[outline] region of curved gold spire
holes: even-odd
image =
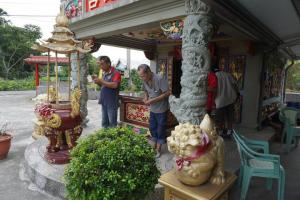
[[[61,6],[60,11],[61,12],[57,15],[56,20],[56,26],[59,27],[68,27],[69,25],[69,21],[64,12],[64,10]]]

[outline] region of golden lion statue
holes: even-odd
[[[170,152],[176,154],[176,175],[179,180],[185,184],[194,186],[202,184],[210,180],[211,183],[219,185],[225,183],[224,162],[224,141],[217,133],[215,125],[208,115],[205,116],[200,125],[193,125],[189,123],[179,124],[167,139],[168,148]]]

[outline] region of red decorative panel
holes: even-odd
[[[86,0],[86,12],[89,12],[100,8],[105,6],[105,5],[117,2],[117,0]]]
[[[129,121],[141,123],[146,124],[148,125],[149,123],[150,114],[149,107],[145,105],[136,104],[132,103],[126,103],[126,122],[127,120]]]
[[[140,126],[145,128],[149,128],[150,111],[150,107],[144,104],[142,100],[142,98],[138,98],[120,95],[121,100],[120,115],[120,119],[122,122],[131,123],[129,124]],[[172,128],[179,123],[177,121],[173,114],[169,111],[168,110],[167,123],[167,128]]]

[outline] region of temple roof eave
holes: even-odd
[[[42,52],[46,52],[51,51],[56,52],[60,54],[66,54],[78,52],[82,53],[86,53],[90,52],[90,49],[84,49],[80,47],[74,46],[61,46],[49,43],[45,44],[36,44],[31,48],[33,49]]]
[[[74,38],[67,38],[57,37],[53,37],[48,39],[44,42],[54,43],[52,42],[62,42],[67,44],[71,44],[72,45],[81,43],[81,41],[73,39]]]

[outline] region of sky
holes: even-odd
[[[55,23],[55,17],[59,12],[60,4],[60,0],[32,0],[28,1],[22,0],[0,0],[0,7],[8,13],[8,15],[13,15],[5,18],[9,19],[13,25],[22,27],[26,24],[33,24],[41,27],[42,35],[43,33],[42,39],[46,39],[51,37],[51,32],[53,31],[53,27]],[[116,64],[120,58],[122,63],[126,64],[127,60],[126,49],[122,48],[108,46],[103,44],[97,53],[96,51],[93,55],[97,57],[101,55],[106,55],[110,57],[113,64]],[[147,59],[146,59],[143,52],[135,50],[131,50],[131,68],[137,68],[138,65],[144,63],[148,64],[151,62]]]

